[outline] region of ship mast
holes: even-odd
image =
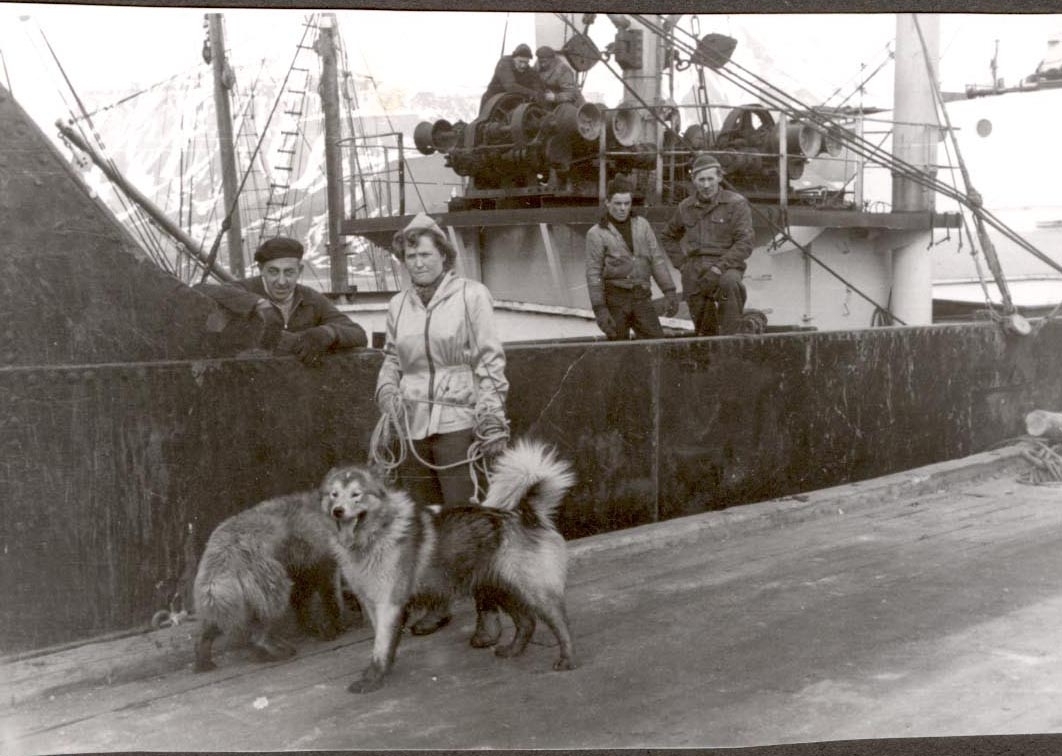
[[[349,288],[348,263],[341,231],[344,210],[342,154],[340,145],[341,137],[340,105],[338,83],[336,49],[336,18],[334,14],[322,14],[316,47],[322,66],[320,89],[324,118],[326,175],[328,210],[328,242],[331,288],[334,294],[346,294]]]
[[[939,129],[934,90],[935,82],[931,81],[927,71],[936,70],[939,47],[939,15],[933,14],[901,14],[897,14],[895,60],[893,155],[929,175],[934,175]],[[891,309],[894,314],[908,324],[929,324],[932,320],[932,283],[931,256],[927,253],[924,235],[920,235],[893,250],[892,300]],[[892,211],[897,212],[932,212],[935,206],[933,190],[915,181],[894,174],[892,181]],[[920,25],[925,39],[925,47],[921,42],[916,24]]]
[[[207,14],[210,57],[214,74],[214,95],[222,173],[224,201],[228,223],[227,238],[230,270],[238,278],[244,277],[245,273],[242,244],[242,230],[238,204],[239,186],[236,165],[231,109],[229,92],[233,84],[234,76],[226,58],[221,13]]]

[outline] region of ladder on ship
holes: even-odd
[[[308,59],[311,53],[316,56],[315,45],[300,42],[283,93],[282,112],[284,117],[279,134],[280,138],[272,162],[272,173],[269,178],[269,193],[263,214],[258,243],[268,238],[280,235],[291,225],[292,202],[299,164],[300,142],[306,140],[302,125],[302,118],[308,107],[313,77]],[[302,23],[305,29],[318,29],[318,14],[314,14]]]

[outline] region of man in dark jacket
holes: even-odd
[[[502,93],[514,93],[521,94],[532,100],[543,98],[545,89],[540,76],[530,65],[532,54],[530,47],[525,44],[519,44],[510,56],[502,56],[496,65],[493,76],[481,100],[480,116],[484,114],[483,110],[491,96]]]
[[[670,318],[677,313],[679,302],[672,277],[649,221],[632,212],[632,187],[626,177],[620,175],[613,178],[607,186],[606,212],[600,221],[586,233],[586,275],[588,292],[598,325],[610,340],[627,340],[632,329],[636,338],[664,338],[664,333],[651,300],[651,276],[665,295],[665,315]]]
[[[342,313],[322,294],[297,282],[304,268],[302,244],[292,238],[276,237],[262,243],[254,254],[261,274],[230,284],[202,284],[194,288],[213,298],[222,311],[216,322],[220,327],[207,326],[212,330],[221,330],[231,318],[251,319],[256,317],[264,323],[263,347],[274,348],[281,354],[293,354],[306,364],[313,364],[326,352],[342,349],[367,346],[367,338],[364,330]]]
[[[741,320],[746,294],[742,281],[747,259],[752,252],[754,237],[750,207],[746,199],[739,194],[721,188],[722,167],[715,157],[703,153],[695,159],[691,174],[696,194],[681,201],[661,236],[662,245],[673,265],[680,270],[684,293],[698,335],[734,334],[741,332]]]

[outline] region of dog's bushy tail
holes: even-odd
[[[535,519],[543,525],[552,527],[552,516],[566,493],[576,481],[569,462],[558,458],[554,450],[539,442],[525,439],[520,439],[500,456],[495,463],[489,490],[483,506],[503,510],[514,511]]]

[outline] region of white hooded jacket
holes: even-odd
[[[412,286],[395,295],[389,303],[384,351],[385,357],[379,373],[375,397],[397,388],[404,400],[409,424],[409,438],[416,439],[475,427],[477,413],[503,414],[508,390],[503,349],[493,322],[493,299],[488,289],[480,283],[461,278],[447,271],[426,308]]]

